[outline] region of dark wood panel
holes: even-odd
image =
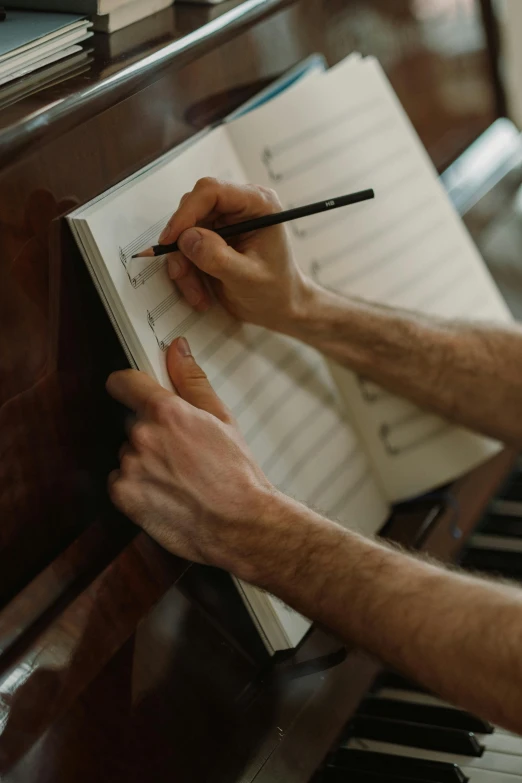
[[[0,681],[0,704],[3,716],[0,744],[0,773],[28,750],[44,730],[71,705],[76,697],[135,631],[139,621],[183,573],[188,564],[165,553],[145,535],[140,535],[75,597],[42,626],[38,621],[30,630],[29,638],[11,646],[2,655]]]

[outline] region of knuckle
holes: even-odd
[[[123,456],[128,450],[130,445],[126,442],[124,442],[120,448],[118,458],[120,463]]]
[[[170,396],[159,394],[154,396],[147,402],[146,411],[147,416],[155,420],[161,424],[169,423],[173,417],[175,409],[174,400],[175,400],[174,395]]]
[[[211,275],[215,274],[221,265],[220,259],[222,251],[211,246],[210,242],[204,240],[197,245],[197,252],[194,253],[193,257],[201,270]],[[197,277],[197,284],[200,285],[200,281]]]
[[[270,208],[271,206],[271,211],[279,211],[282,207],[280,199],[277,192],[274,189],[263,186],[257,186],[264,201]]]
[[[215,189],[218,187],[219,183],[217,179],[209,176],[205,176],[205,177],[198,179],[194,189],[200,190],[204,189],[206,190],[211,189]]]
[[[137,471],[138,465],[137,457],[126,451],[122,456],[120,460],[120,469],[122,474],[127,475],[135,475]]]
[[[229,246],[225,245],[213,249],[212,253],[209,259],[209,264],[216,269],[222,268],[220,269],[226,268],[230,261],[230,250]]]
[[[178,280],[186,276],[190,269],[191,268],[188,261],[185,256],[178,252],[178,253],[170,255],[168,258],[168,272],[171,279]]]
[[[128,488],[124,481],[120,477],[109,485],[108,489],[110,498],[114,505],[123,510],[127,505],[129,499],[128,496]]]
[[[132,444],[136,449],[143,450],[150,449],[152,442],[152,430],[143,422],[137,422],[132,428],[130,432],[130,440]]]

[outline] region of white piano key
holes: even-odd
[[[521,735],[514,732],[512,732],[502,727],[495,725],[495,733],[496,733],[507,736],[522,740],[522,736]]]
[[[490,535],[488,534],[476,534],[470,539],[469,546],[472,549],[512,552],[522,553],[522,539],[514,537]]]
[[[502,514],[509,516],[522,517],[522,503],[518,501],[514,501],[498,499],[494,499],[491,504],[490,509],[491,513]]]
[[[469,777],[469,783],[517,783],[518,777],[510,774],[502,773],[494,773],[484,770],[475,769]]]
[[[476,734],[478,741],[489,751],[493,751],[513,755],[522,756],[522,738],[514,734],[505,733],[495,729],[492,734]]]

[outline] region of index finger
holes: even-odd
[[[143,414],[147,405],[150,404],[152,398],[156,399],[162,397],[172,397],[174,394],[163,387],[147,374],[140,371],[130,369],[113,372],[108,378],[106,384],[106,388],[109,394],[115,399],[130,409],[139,414]]]
[[[166,244],[175,242],[183,231],[195,226],[203,221],[212,221],[218,218],[230,218],[230,222],[239,222],[244,219],[256,217],[271,213],[279,208],[276,200],[269,191],[253,185],[237,185],[208,177],[199,180],[192,191],[184,196],[177,210],[172,217],[161,235],[161,243]]]

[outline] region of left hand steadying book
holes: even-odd
[[[107,389],[112,396],[136,414],[136,420],[131,429],[129,441],[120,449],[120,469],[109,476],[110,494],[116,505],[167,549],[187,559],[219,566],[233,572],[248,571],[248,562],[244,554],[254,543],[248,543],[255,521],[274,490],[255,462],[229,411],[212,389],[204,372],[193,359],[186,339],[182,337],[171,343],[167,353],[167,367],[178,394],[168,391],[145,373],[133,370],[116,371],[107,380]]]
[[[274,489],[258,467],[228,412],[191,355],[184,337],[170,345],[166,361],[177,396],[143,373],[131,370],[115,373],[107,381],[110,393],[137,413],[137,421],[121,454],[121,469],[110,477],[111,496],[116,504],[171,552],[225,568],[240,578],[269,590],[310,618],[315,619],[446,698],[521,733],[522,669],[519,653],[522,623],[522,592],[518,588],[454,573],[368,540],[324,518]],[[233,250],[208,231],[195,243],[190,243],[191,225],[209,215],[226,218],[228,203],[237,211],[271,207],[272,196],[206,180],[184,199],[168,227],[183,249],[181,276],[194,281],[194,266],[211,274],[221,289],[223,302],[234,312],[271,324],[279,322],[269,305],[283,309],[280,321],[288,330],[386,387],[470,427],[521,446],[522,442],[522,364],[522,333],[517,325],[492,326],[427,318],[333,295],[298,275],[281,233],[276,235],[279,264],[265,235]],[[282,301],[280,290],[298,302]]]

